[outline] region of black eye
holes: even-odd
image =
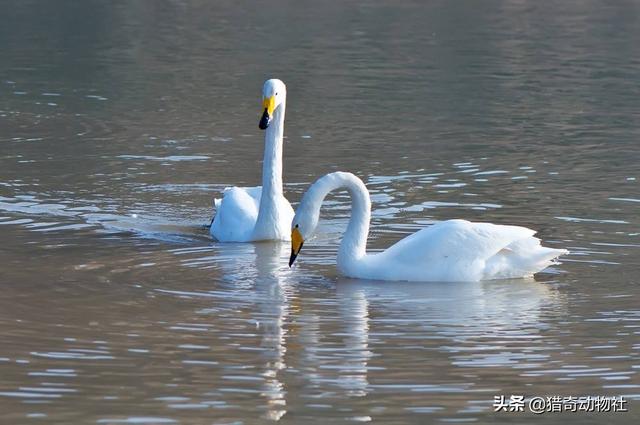
[[[296,223],[295,228],[298,228],[300,226],[297,224]]]
[[[278,93],[278,92],[276,92],[275,94],[277,97]]]

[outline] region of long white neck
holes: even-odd
[[[334,190],[343,188],[349,192],[351,199],[351,216],[346,230],[340,245],[337,262],[340,269],[345,270],[354,265],[366,255],[366,247],[371,211],[371,203],[369,193],[362,180],[350,173],[342,172],[335,172],[326,175],[315,182],[306,193],[299,208],[304,213],[313,214],[314,217],[318,217],[321,204],[328,193]]]
[[[285,110],[285,100],[275,109],[272,121],[265,133],[265,146],[263,163],[262,182],[262,191],[259,209],[258,220],[256,227],[258,227],[263,220],[273,220],[277,215],[277,200],[283,196],[282,169],[282,152]]]

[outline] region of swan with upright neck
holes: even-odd
[[[294,215],[293,209],[283,194],[282,169],[282,152],[286,99],[286,86],[280,79],[271,79],[266,81],[263,87],[263,113],[259,123],[259,128],[265,131],[265,145],[262,175],[262,186],[245,188],[233,187],[225,189],[222,199],[214,199],[216,211],[210,230],[211,235],[220,242],[244,242],[274,240],[289,240],[291,221]]]
[[[463,220],[447,220],[425,228],[401,240],[384,251],[372,254],[366,253],[366,248],[371,212],[371,203],[369,193],[364,183],[352,173],[334,172],[318,179],[305,193],[292,221],[291,234],[292,249],[289,265],[293,264],[300,251],[305,240],[313,234],[318,223],[321,204],[329,192],[339,189],[347,189],[351,198],[351,216],[338,251],[337,266],[341,273],[349,277],[393,281],[475,281],[508,278],[529,277],[552,264],[556,258],[569,252],[563,249],[554,249],[541,246],[538,238],[534,237],[535,231],[524,227],[470,222]]]

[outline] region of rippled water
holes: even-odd
[[[640,147],[640,10],[635,2],[357,2],[214,2],[4,2],[0,16],[0,283],[0,408],[3,423],[155,423],[214,424],[268,422],[492,423],[533,419],[530,413],[493,413],[494,395],[623,395],[629,402],[629,412],[612,414],[545,414],[535,420],[551,423],[636,423],[640,417],[640,319],[638,278],[640,271]],[[263,134],[257,129],[262,81],[273,75],[286,81],[289,93],[285,145],[285,193],[296,204],[310,181],[331,170],[352,171],[364,179],[371,192],[374,210],[370,249],[381,249],[418,228],[449,217],[522,225],[537,229],[547,245],[571,250],[563,262],[531,279],[474,283],[386,283],[340,278],[335,269],[335,251],[349,214],[349,199],[342,193],[326,202],[318,237],[307,244],[293,270],[287,267],[287,244],[219,244],[211,241],[206,230],[212,198],[228,185],[259,185]]]

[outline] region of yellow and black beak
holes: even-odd
[[[291,255],[289,261],[289,267],[291,267],[300,251],[304,243],[304,240],[298,228],[296,227],[292,230],[291,237]]]
[[[275,96],[271,96],[263,99],[263,105],[264,111],[262,116],[259,122],[259,128],[263,130],[267,129],[272,119],[275,108]]]

